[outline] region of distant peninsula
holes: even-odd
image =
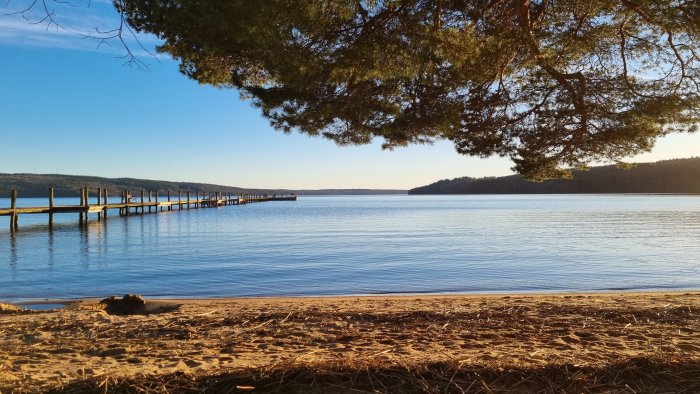
[[[294,193],[300,195],[363,195],[386,194],[406,194],[406,190],[382,189],[330,189],[304,190],[248,188],[213,184],[186,182],[176,182],[129,178],[109,178],[90,176],[47,174],[14,174],[0,173],[0,198],[10,196],[11,189],[16,189],[20,197],[44,197],[48,195],[48,189],[54,187],[56,197],[65,197],[80,196],[80,188],[87,187],[95,191],[99,188],[106,188],[110,195],[117,196],[122,190],[138,191],[142,190],[161,191],[205,192],[242,193],[258,193],[279,194]]]
[[[642,163],[626,169],[613,165],[594,167],[587,170],[574,170],[572,179],[561,179],[538,182],[529,182],[519,175],[479,178],[465,177],[439,181],[428,185],[409,190],[408,194],[414,195],[425,194],[530,194],[605,193],[657,193],[700,194],[700,156],[694,158],[666,160],[653,163]]]

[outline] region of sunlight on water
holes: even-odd
[[[111,214],[107,224],[92,221],[86,229],[77,227],[77,214],[56,215],[56,230],[48,232],[46,215],[21,215],[19,232],[15,235],[9,233],[9,218],[0,217],[0,300],[87,297],[99,297],[127,292],[166,297],[314,295],[433,292],[464,292],[577,291],[621,289],[700,289],[700,196],[599,195],[559,195],[489,196],[416,196],[302,197],[296,202],[275,202],[164,213],[123,218]],[[24,199],[20,205],[46,205],[45,199]],[[8,201],[0,198],[0,207],[10,206]],[[76,203],[64,199],[56,204]]]

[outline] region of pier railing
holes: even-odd
[[[148,213],[188,209],[234,205],[239,205],[258,202],[277,201],[296,201],[297,197],[295,194],[271,194],[249,193],[238,194],[215,192],[187,192],[177,191],[177,201],[169,190],[163,195],[158,191],[140,191],[140,196],[135,196],[128,190],[122,190],[119,203],[110,203],[107,189],[98,188],[91,202],[90,188],[80,188],[80,205],[55,205],[54,188],[49,188],[48,206],[30,207],[17,207],[18,194],[16,190],[11,190],[10,208],[0,208],[0,216],[10,216],[10,232],[18,231],[19,214],[48,214],[49,229],[53,227],[54,221],[54,214],[65,213],[78,213],[80,226],[87,224],[89,214],[96,214],[97,221],[107,220],[109,210],[119,210],[119,216],[128,216]]]

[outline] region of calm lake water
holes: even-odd
[[[523,292],[666,289],[700,289],[700,196],[618,195],[483,195],[475,196],[373,196],[301,197],[297,202],[273,202],[127,217],[110,216],[107,224],[92,221],[87,228],[78,228],[77,214],[56,215],[56,230],[47,232],[47,215],[20,215],[20,230],[15,236],[9,233],[9,217],[0,217],[0,300],[11,301],[105,296],[130,292],[152,297],[188,297],[420,293]],[[47,205],[46,199],[23,199],[20,205]],[[78,203],[71,199],[58,199],[57,204]],[[0,198],[0,206],[9,207],[9,200]]]

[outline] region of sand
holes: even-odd
[[[248,371],[282,371],[282,381],[286,372],[325,367],[346,371],[371,367],[378,370],[407,369],[449,364],[455,370],[449,391],[474,391],[475,387],[456,387],[455,379],[459,368],[494,371],[540,371],[549,367],[590,371],[587,379],[611,365],[646,360],[686,369],[700,366],[700,292],[679,292],[675,293],[627,293],[593,294],[424,296],[158,300],[149,300],[132,315],[109,314],[98,300],[79,300],[60,310],[35,312],[0,305],[0,393],[43,391],[53,389],[80,392],[80,381],[101,389],[111,379],[133,379],[127,384],[167,376],[219,377],[244,374]],[[253,390],[255,386],[235,384],[230,391]],[[394,391],[374,384],[368,368],[371,386],[378,391]],[[315,378],[308,386],[326,392],[329,387],[315,386]],[[350,390],[352,386],[338,385],[337,391]],[[409,386],[421,391],[431,391],[430,387]],[[291,385],[288,391],[307,391]]]

